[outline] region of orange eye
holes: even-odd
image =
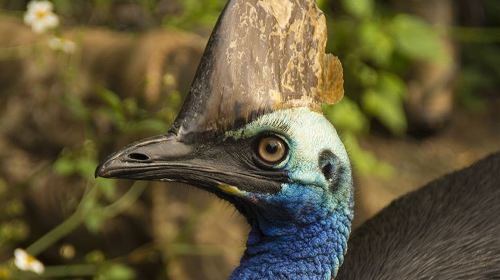
[[[274,136],[266,136],[259,140],[258,147],[258,156],[265,162],[271,164],[275,164],[279,163],[284,160],[287,154],[287,146],[285,142],[281,138]]]

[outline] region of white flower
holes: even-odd
[[[56,28],[59,24],[59,19],[57,15],[53,11],[53,6],[51,2],[47,1],[32,1],[28,3],[27,10],[24,17],[24,21],[27,25],[31,26],[32,30],[36,33],[43,33],[50,29]]]
[[[50,48],[57,51],[61,51],[65,53],[70,54],[74,53],[76,50],[76,43],[68,39],[63,38],[59,37],[52,37],[49,41],[48,43]]]
[[[43,264],[38,260],[34,257],[28,254],[25,250],[21,249],[17,249],[14,251],[15,261],[15,265],[19,270],[26,271],[31,271],[37,274],[41,274],[44,272],[45,268]]]

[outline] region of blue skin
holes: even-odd
[[[243,199],[251,208],[254,217],[245,252],[240,264],[231,275],[230,279],[332,279],[336,274],[343,260],[351,227],[353,199],[351,168],[346,151],[333,126],[320,114],[313,112],[306,108],[299,108],[278,111],[265,115],[237,131],[228,132],[225,136],[237,139],[252,137],[262,132],[271,132],[281,135],[286,141],[289,147],[289,157],[278,167],[287,171],[291,182],[283,184],[280,192],[276,194],[252,193],[233,189],[230,193]],[[329,179],[323,173],[319,158],[325,150],[331,151],[332,157],[326,159],[333,167],[334,179]]]

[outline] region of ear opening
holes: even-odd
[[[319,167],[322,173],[325,178],[329,183],[332,190],[335,188],[336,184],[339,174],[339,162],[337,156],[336,156],[329,150],[323,150],[320,154],[318,164],[319,162]]]

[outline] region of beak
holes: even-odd
[[[132,179],[149,180],[160,180],[165,178],[169,170],[173,171],[187,165],[181,162],[193,153],[193,149],[190,145],[180,142],[175,135],[163,135],[136,142],[113,154],[97,167],[95,173],[95,177]]]
[[[256,168],[243,159],[247,158],[244,154],[244,148],[238,145],[217,145],[188,143],[184,142],[181,136],[169,134],[143,140],[133,144],[112,155],[96,168],[95,177],[141,180],[172,181],[186,183],[218,194],[223,193],[233,196],[242,195],[244,191],[253,192],[276,193],[281,189],[281,183],[286,182],[288,177],[285,171],[264,171]]]

